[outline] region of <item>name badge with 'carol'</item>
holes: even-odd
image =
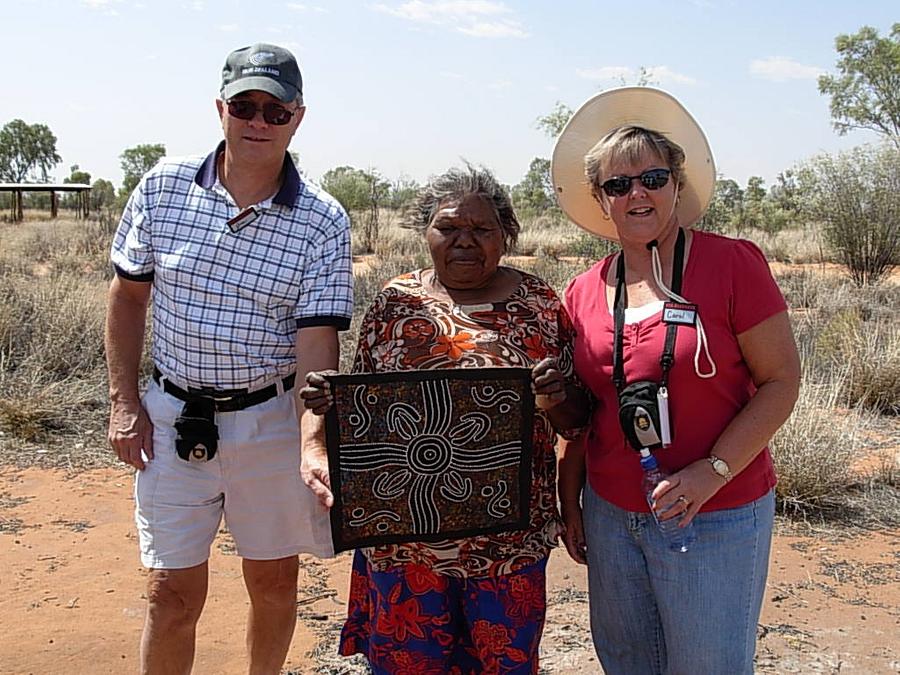
[[[695,325],[697,316],[697,306],[692,304],[668,302],[664,304],[662,316],[663,322],[667,324],[690,325]]]

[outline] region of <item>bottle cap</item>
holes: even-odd
[[[655,457],[647,451],[647,453],[644,457],[642,450],[642,456],[640,460],[641,467],[645,470],[650,470],[658,468],[658,463]]]

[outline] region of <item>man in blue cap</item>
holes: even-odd
[[[247,634],[251,673],[278,673],[285,660],[296,621],[297,554],[332,555],[328,516],[300,476],[327,481],[327,469],[299,449],[323,445],[319,418],[307,413],[294,385],[308,372],[338,367],[338,331],[348,328],[352,311],[352,276],[347,215],[334,199],[301,177],[286,150],[305,113],[300,70],[291,52],[274,45],[258,44],[231,52],[223,70],[218,111],[225,139],[207,158],[165,159],[144,176],[127,203],[110,254],[117,273],[110,286],[106,341],[111,403],[109,439],[120,460],[136,468],[135,509],[143,565],[149,568],[148,607],[141,646],[142,673],[188,673],[193,663],[196,627],[207,594],[209,550],[223,516],[239,555],[251,603]],[[142,398],[138,384],[147,308],[152,301],[152,378]]]

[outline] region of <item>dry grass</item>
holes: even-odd
[[[109,249],[116,222],[115,218],[107,211],[86,220],[62,218],[52,221],[29,221],[19,224],[0,225],[0,273],[7,271],[30,272],[44,274],[52,272],[86,275],[96,274],[110,279]]]
[[[45,276],[9,275],[0,277],[0,355],[6,372],[32,372],[58,381],[70,377],[87,377],[103,367],[103,326],[105,282],[91,277],[52,274]]]
[[[896,416],[900,389],[900,294],[895,284],[859,289],[827,264],[788,269],[777,276],[790,305],[804,363],[804,385],[796,411],[771,443],[780,479],[778,496],[782,511],[798,519],[851,514],[868,523],[895,522],[885,516],[900,500],[895,452],[900,442],[900,417]],[[76,468],[114,462],[104,440],[107,408],[102,326],[108,270],[106,259],[112,228],[110,220],[62,221],[53,222],[29,221],[19,226],[0,225],[0,462]],[[542,277],[561,294],[567,282],[610,250],[610,245],[570,226],[536,220],[523,223],[519,252],[534,254],[531,258],[511,257],[506,263]],[[342,334],[342,370],[349,370],[363,312],[387,280],[403,272],[431,265],[421,236],[399,227],[398,214],[386,213],[376,251],[356,273],[354,318],[350,330]],[[783,231],[762,247],[785,246],[792,250],[789,260],[819,261],[804,232]]]
[[[39,463],[70,466],[95,463],[110,455],[103,440],[107,411],[103,332],[111,222],[109,218],[80,221],[62,218],[56,221],[29,221],[16,225],[0,225],[0,460],[10,459],[18,464]],[[78,453],[57,452],[61,447],[79,444]]]
[[[753,241],[763,250],[769,261],[797,264],[810,264],[828,262],[835,262],[826,250],[819,227],[812,227],[796,226],[771,234],[759,230],[751,229],[742,231],[739,237]]]
[[[107,406],[103,347],[104,281],[91,277],[54,274],[45,276],[11,275],[0,276],[0,432],[26,442],[48,441],[58,436],[77,436],[88,432],[95,434],[103,428]]]
[[[572,255],[572,251],[581,237],[581,230],[564,220],[547,217],[539,217],[534,219],[523,222],[514,255],[556,258],[566,255]]]
[[[778,477],[777,496],[783,509],[797,513],[827,507],[834,499],[858,480],[851,468],[854,459],[864,454],[863,433],[866,426],[872,424],[872,416],[858,409],[846,410],[839,407],[846,375],[835,372],[829,381],[822,383],[812,382],[807,371],[794,412],[770,443]]]

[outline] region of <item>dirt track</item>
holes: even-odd
[[[0,673],[136,673],[138,643],[144,606],[144,573],[140,565],[132,522],[131,476],[125,469],[96,469],[70,477],[59,471],[1,467],[0,480]],[[900,531],[841,540],[830,537],[777,536],[762,622],[757,660],[759,672],[900,673]],[[298,594],[299,623],[286,665],[290,673],[349,673],[366,671],[333,653],[345,601],[349,561],[346,555],[330,561],[304,560]],[[222,532],[214,545],[209,600],[200,624],[195,673],[244,673],[243,626],[248,602],[240,578],[239,559],[232,554],[228,535]],[[600,672],[590,645],[584,571],[558,550],[551,559],[548,622],[543,643],[542,673]]]

